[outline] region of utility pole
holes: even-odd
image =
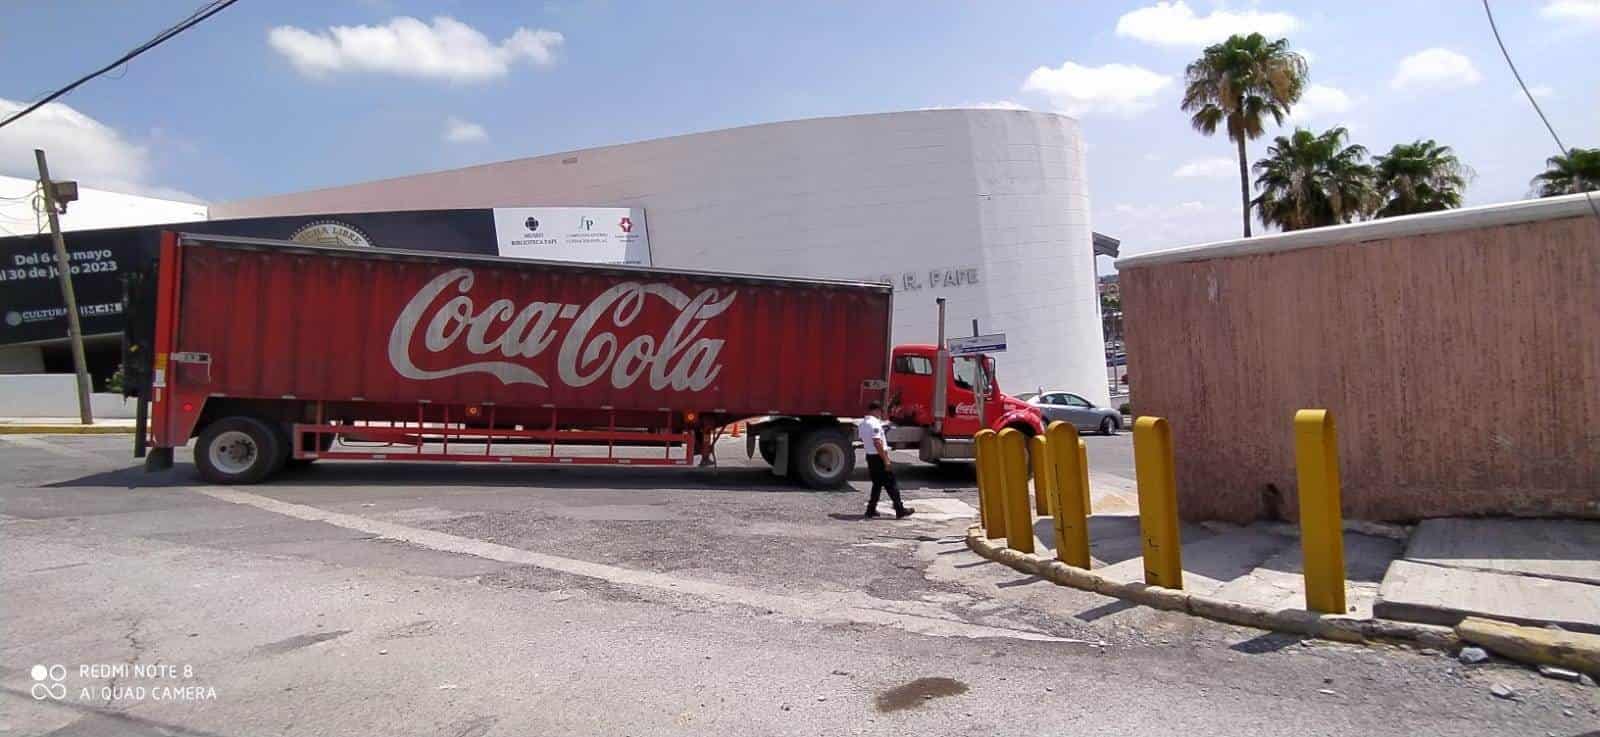
[[[49,177],[45,152],[37,148],[35,152],[39,175],[40,189],[51,229],[55,258],[55,264],[68,317],[69,336],[77,383],[77,392],[81,424],[88,425],[93,423],[90,401],[91,386],[87,368],[79,315],[71,277],[71,264],[60,227],[55,186]]]

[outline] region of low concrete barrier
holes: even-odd
[[[77,418],[79,413],[76,390],[76,379],[74,374],[0,374],[0,415],[21,418]],[[126,419],[134,417],[135,405],[133,400],[126,400],[118,394],[97,393],[91,395],[91,411],[96,419]]]
[[[979,527],[972,527],[967,534],[968,547],[983,557],[1006,565],[1020,572],[1036,575],[1058,584],[1117,598],[1158,609],[1180,612],[1226,623],[1352,643],[1386,642],[1454,650],[1461,640],[1451,628],[1380,620],[1359,619],[1338,615],[1324,615],[1300,609],[1273,609],[1138,582],[1124,583],[1057,561],[1009,549],[991,542]]]

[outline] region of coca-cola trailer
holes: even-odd
[[[850,425],[839,418],[859,416],[868,401],[885,398],[890,360],[891,289],[887,285],[522,260],[365,248],[329,248],[254,239],[166,233],[155,272],[132,287],[127,355],[141,403],[148,401],[149,427],[140,426],[138,451],[150,450],[146,468],[170,468],[173,449],[197,437],[194,460],[204,478],[219,483],[257,483],[285,466],[324,459],[678,466],[714,459],[714,437],[720,427],[750,417],[779,417],[786,472],[813,487],[838,486],[851,474],[855,458]]]

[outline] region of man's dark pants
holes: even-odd
[[[868,510],[876,511],[882,489],[887,489],[891,501],[896,512],[904,509],[898,487],[897,481],[892,471],[881,456],[874,454],[868,454],[867,458],[869,473],[872,482]]]

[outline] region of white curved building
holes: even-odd
[[[996,358],[1002,386],[1012,393],[1042,387],[1067,389],[1104,404],[1108,398],[1080,125],[1073,119],[1055,114],[1005,110],[924,110],[765,124],[543,156],[212,206],[211,219],[385,210],[545,206],[631,206],[645,209],[652,260],[656,266],[891,281],[896,287],[894,338],[897,343],[935,341],[935,297],[947,297],[949,332],[967,335],[975,318],[982,333],[1006,332],[1009,350]],[[818,336],[819,350],[827,350],[826,336]]]

